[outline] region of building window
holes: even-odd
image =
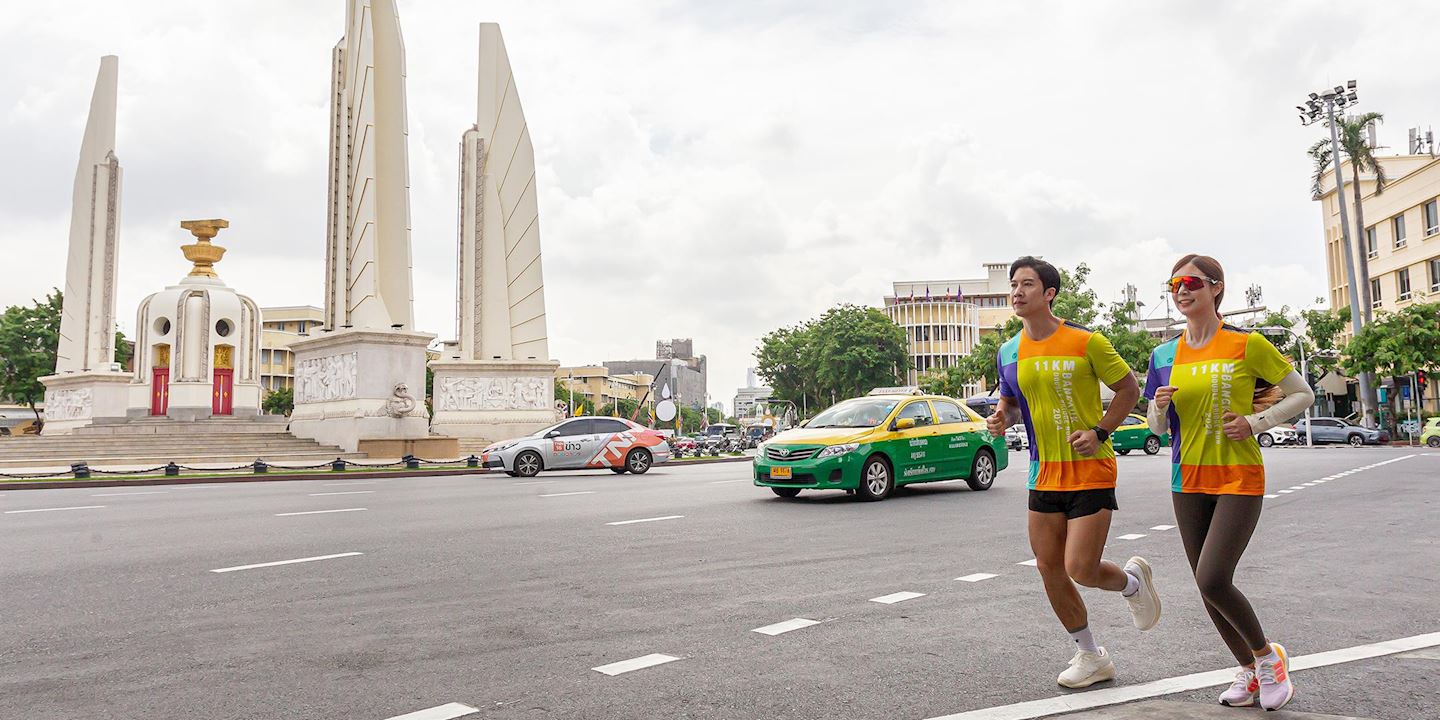
[[[1381,288],[1379,279],[1370,279],[1371,291],[1371,296],[1372,308],[1380,308],[1382,303]]]
[[[1425,234],[1427,237],[1435,234],[1440,231],[1440,201],[1433,199],[1424,205]]]
[[[1440,258],[1436,258],[1429,261],[1430,293],[1440,293]]]
[[[1398,249],[1404,247],[1406,243],[1406,238],[1405,219],[1403,214],[1392,217],[1393,241],[1393,246]]]
[[[260,361],[262,365],[269,365],[272,361],[272,351],[268,349],[262,349],[260,355]]]
[[[1373,258],[1378,257],[1378,248],[1376,234],[1376,228],[1373,226],[1365,229],[1365,245],[1368,257]]]
[[[1397,298],[1399,300],[1407,300],[1411,298],[1411,287],[1408,267],[1398,271],[1397,276],[1398,280],[1399,292]]]

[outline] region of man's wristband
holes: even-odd
[[[1098,442],[1105,443],[1111,434],[1111,432],[1097,425],[1092,428],[1092,431],[1096,434]]]

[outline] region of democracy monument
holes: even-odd
[[[534,150],[498,24],[480,24],[477,117],[460,141],[456,338],[433,349],[436,336],[414,327],[404,48],[395,0],[347,0],[345,33],[331,52],[329,178],[323,282],[323,325],[290,345],[295,357],[294,409],[288,432],[348,452],[454,458],[458,439],[494,440],[534,431],[556,420],[546,321]],[[46,435],[64,435],[89,426],[172,422],[175,435],[198,423],[280,420],[259,414],[263,392],[258,379],[261,313],[255,301],[225,286],[214,269],[226,250],[212,241],[230,223],[222,218],[180,222],[195,240],[181,249],[193,267],[178,283],[143,299],[136,314],[134,372],[124,372],[115,361],[115,289],[119,250],[121,170],[114,148],[119,59],[108,55],[101,60],[75,178],[62,318],[55,374],[41,378],[46,387]],[[433,420],[424,403],[427,362],[434,374]]]

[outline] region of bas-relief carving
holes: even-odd
[[[435,393],[437,408],[442,411],[507,410],[551,410],[552,394],[549,384],[545,378],[500,377],[496,378],[450,377],[440,379]]]
[[[52,421],[86,419],[92,417],[93,407],[93,400],[92,391],[87,388],[59,390],[47,393],[45,415],[47,420]]]
[[[296,364],[295,371],[295,403],[314,403],[350,399],[356,397],[358,354],[354,352],[308,359]]]

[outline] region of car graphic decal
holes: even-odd
[[[603,442],[600,451],[585,465],[590,468],[617,467],[621,465],[629,451],[636,447],[654,447],[663,442],[663,437],[657,434],[643,432],[638,435],[633,431],[626,431],[611,436]]]

